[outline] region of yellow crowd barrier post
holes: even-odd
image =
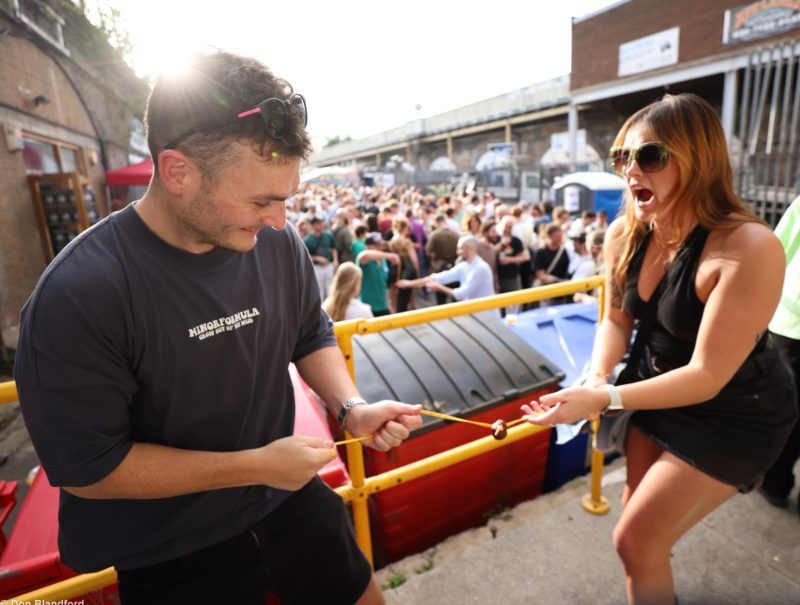
[[[352,502],[353,519],[356,538],[364,554],[372,566],[373,561],[368,508],[368,502],[366,497],[354,498]],[[360,442],[346,444],[348,463],[348,471],[352,488],[357,491],[363,488],[366,476],[364,462],[363,450]],[[356,381],[353,357],[352,340],[352,331],[345,328],[336,332],[337,340],[353,382]],[[350,434],[346,432],[346,438],[351,438]]]
[[[16,383],[13,381],[9,381],[0,383],[0,404],[10,403],[18,401],[18,393],[16,387]]]
[[[581,503],[584,509],[593,514],[600,515],[608,513],[610,509],[608,500],[602,496],[602,487],[601,483],[604,466],[604,455],[597,447],[597,434],[600,424],[600,419],[591,421],[591,489],[590,493],[581,498]],[[602,283],[599,287],[599,310],[598,325],[603,320],[605,307],[605,288]]]

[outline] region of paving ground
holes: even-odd
[[[507,521],[497,520],[449,539],[432,550],[400,561],[377,572],[382,586],[404,575],[406,583],[385,592],[388,605],[548,604],[622,604],[626,601],[621,568],[611,542],[612,530],[620,514],[619,502],[625,477],[624,460],[618,460],[606,469],[604,494],[612,504],[610,514],[598,517],[584,512],[578,499],[588,492],[586,478],[577,479],[555,492],[516,506]],[[693,529],[674,549],[673,566],[676,588],[681,605],[800,605],[800,515],[795,497],[789,510],[774,509],[755,493],[736,496]]]

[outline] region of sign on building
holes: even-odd
[[[491,143],[487,144],[488,151],[497,153],[501,153],[510,155],[514,155],[516,152],[516,142],[511,142],[507,143]]]
[[[558,152],[569,152],[570,147],[569,136],[569,131],[564,131],[551,134],[550,148]],[[577,148],[580,149],[586,146],[587,142],[587,131],[584,129],[577,130],[576,143]]]
[[[618,77],[622,77],[656,69],[662,67],[678,63],[679,47],[679,26],[619,45]]]
[[[723,33],[723,44],[731,44],[756,40],[792,30],[800,26],[800,0],[762,0],[732,9],[726,10]]]

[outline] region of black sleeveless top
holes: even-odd
[[[712,477],[736,486],[742,491],[748,491],[776,458],[797,415],[797,404],[789,367],[778,354],[766,332],[729,383],[711,400],[684,407],[637,411],[632,418],[634,425],[664,448]],[[705,305],[697,296],[695,281],[700,258],[710,232],[699,224],[687,237],[652,296],[659,296],[656,313],[637,372],[638,379],[645,379],[688,364],[693,353]],[[639,276],[652,231],[648,231],[635,251],[627,272],[622,309],[637,320],[643,317],[646,303],[638,294]]]

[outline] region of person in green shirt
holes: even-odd
[[[400,258],[398,254],[382,251],[383,242],[380,236],[372,233],[363,240],[356,240],[353,245],[354,251],[362,246],[356,244],[363,244],[364,249],[357,254],[356,261],[363,271],[360,299],[365,303],[369,304],[375,317],[387,315],[392,312],[387,300],[387,272],[384,266],[384,260],[396,265],[400,264]]]
[[[325,230],[323,221],[319,216],[315,216],[310,219],[312,231],[304,237],[304,243],[308,249],[312,259],[316,278],[319,287],[321,300],[326,298],[338,264],[338,256],[334,238],[330,231]]]
[[[778,307],[769,325],[769,330],[776,345],[785,354],[794,373],[796,390],[800,393],[800,196],[791,203],[777,226],[775,232],[784,247],[787,259],[787,264],[782,294]],[[759,491],[766,500],[775,506],[785,509],[788,505],[788,497],[795,484],[793,468],[800,457],[800,422],[798,422],[778,459],[766,473]],[[797,501],[800,505],[800,494]]]

